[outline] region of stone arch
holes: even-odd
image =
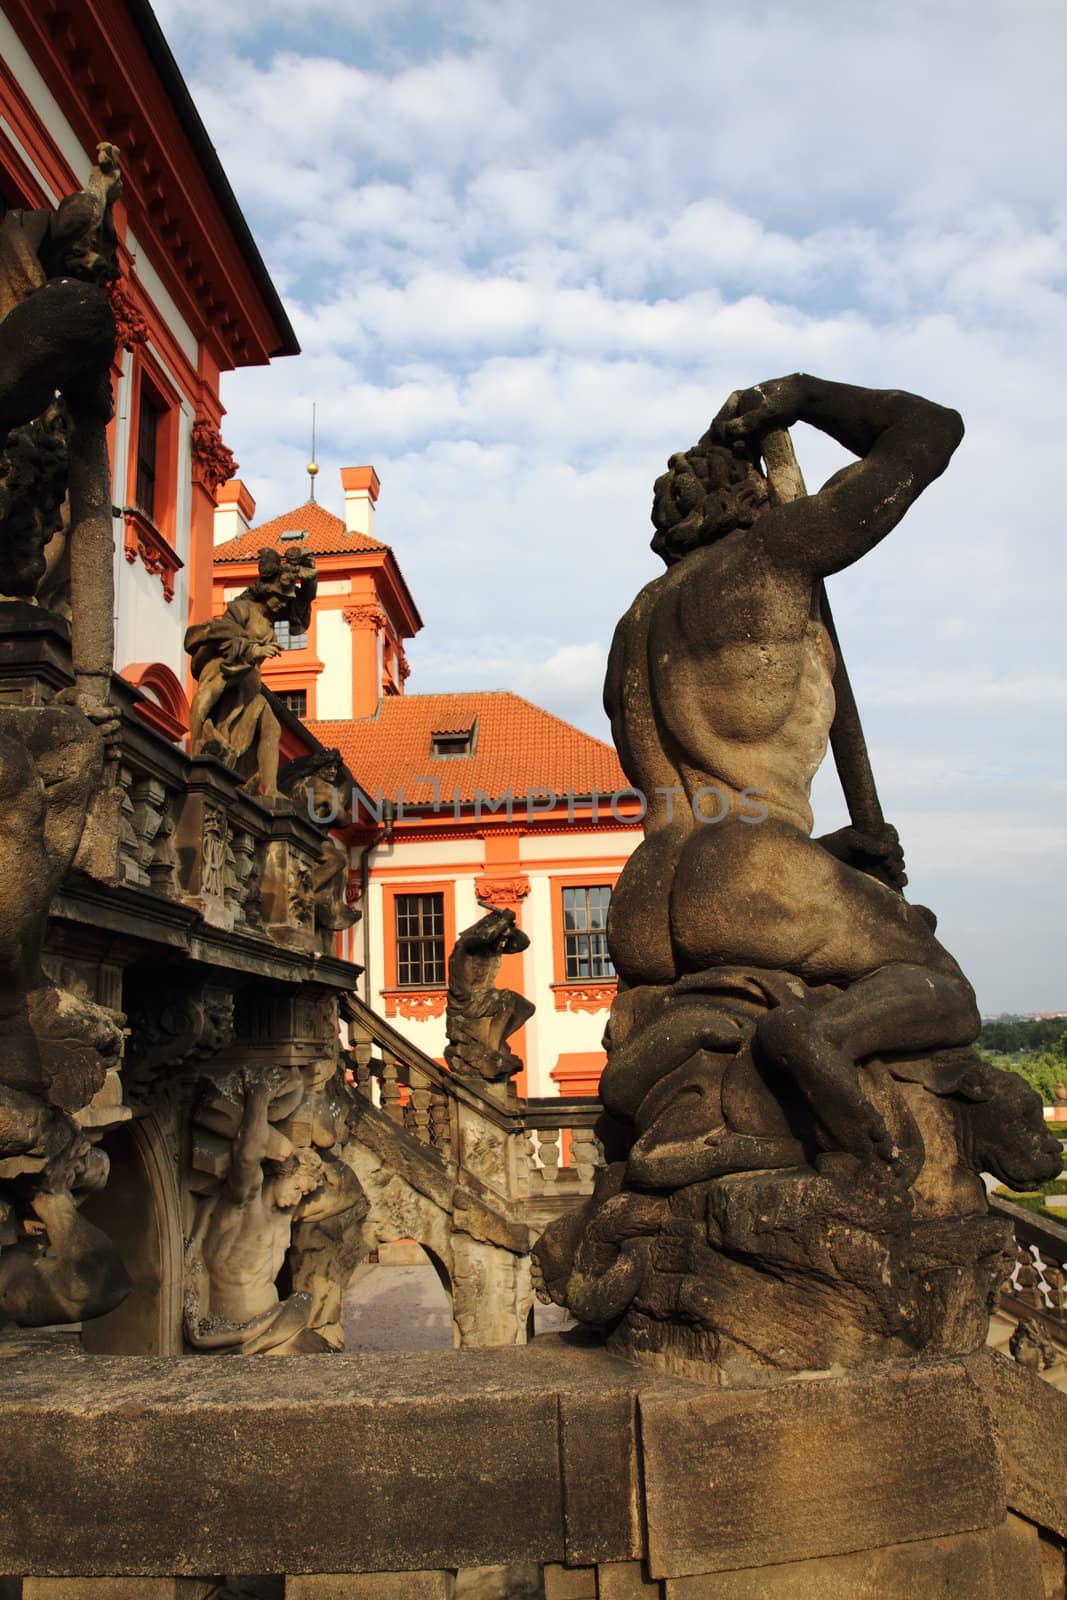
[[[86,1198],[82,1211],[117,1245],[135,1287],[125,1301],[107,1316],[85,1323],[81,1337],[85,1349],[93,1353],[175,1355],[183,1354],[182,1321],[183,1239],[180,1199],[172,1157],[163,1129],[153,1113],[135,1121],[125,1123],[107,1133],[100,1143],[111,1159],[111,1170],[106,1188]]]

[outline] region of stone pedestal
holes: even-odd
[[[545,1595],[606,1600],[857,1600],[920,1600],[949,1593],[975,1600],[1062,1600],[1067,1527],[1067,1398],[994,1352],[946,1362],[881,1367],[864,1375],[807,1377],[761,1389],[713,1389],[636,1366],[562,1336],[523,1349],[399,1355],[303,1356],[248,1362],[74,1356],[48,1361],[23,1340],[0,1365],[0,1474],[10,1489],[0,1505],[0,1571],[77,1582],[78,1588],[26,1589],[23,1600],[128,1594],[89,1583],[135,1580],[138,1600],[149,1600],[156,1574],[191,1578],[212,1573],[288,1572],[288,1600],[464,1595],[476,1567],[478,1600],[493,1600],[490,1567],[539,1566]]]

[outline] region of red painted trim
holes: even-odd
[[[153,698],[135,701],[134,709],[141,718],[171,742],[180,742],[189,731],[189,705],[180,682],[172,671],[163,663],[130,663],[122,670],[121,677]]]
[[[195,336],[212,340],[225,368],[266,363],[282,338],[127,8],[98,0],[5,0],[5,13],[63,111],[82,147],[91,152],[100,138],[112,140],[122,152],[125,200],[131,225]],[[78,173],[74,185],[57,184],[61,193],[80,187],[87,175]],[[33,139],[34,159],[40,141]]]
[[[557,985],[562,989],[571,984],[583,989],[599,989],[611,984],[617,987],[617,979],[568,979],[566,972],[563,890],[569,887],[595,887],[608,886],[614,891],[620,873],[603,870],[598,873],[595,868],[582,873],[551,877],[550,883],[552,910],[554,991]],[[571,1006],[567,1009],[592,1009],[587,1006]],[[556,1010],[563,1009],[557,998]]]

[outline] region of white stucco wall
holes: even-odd
[[[351,631],[340,609],[319,607],[316,613],[316,642],[319,659],[324,663],[324,669],[317,679],[316,699],[317,717],[324,720],[351,718],[353,708],[352,685],[352,654]]]

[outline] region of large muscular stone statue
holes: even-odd
[[[881,823],[814,839],[809,789],[831,737],[849,799],[848,743],[842,673],[826,622],[821,582],[877,545],[946,466],[963,433],[958,415],[909,393],[872,391],[796,375],[733,394],[697,446],[672,458],[654,490],[654,546],[668,570],[643,589],[615,631],[604,698],[626,777],[648,798],[644,840],[622,873],[609,914],[609,947],[620,977],[602,1086],[612,1161],[590,1205],[553,1226],[536,1249],[543,1291],[586,1320],[610,1327],[616,1347],[670,1362],[711,1362],[723,1381],[745,1381],[767,1371],[849,1364],[929,1348],[970,1350],[984,1338],[988,1302],[1003,1270],[1006,1225],[987,1216],[982,1169],[1026,1186],[1058,1171],[1059,1150],[1044,1130],[1039,1101],[1021,1080],[987,1067],[969,1049],[980,1023],[971,986],[934,935],[932,914],[903,900],[904,866],[895,831]],[[760,457],[797,420],[821,429],[859,458],[811,496],[788,500]]]

